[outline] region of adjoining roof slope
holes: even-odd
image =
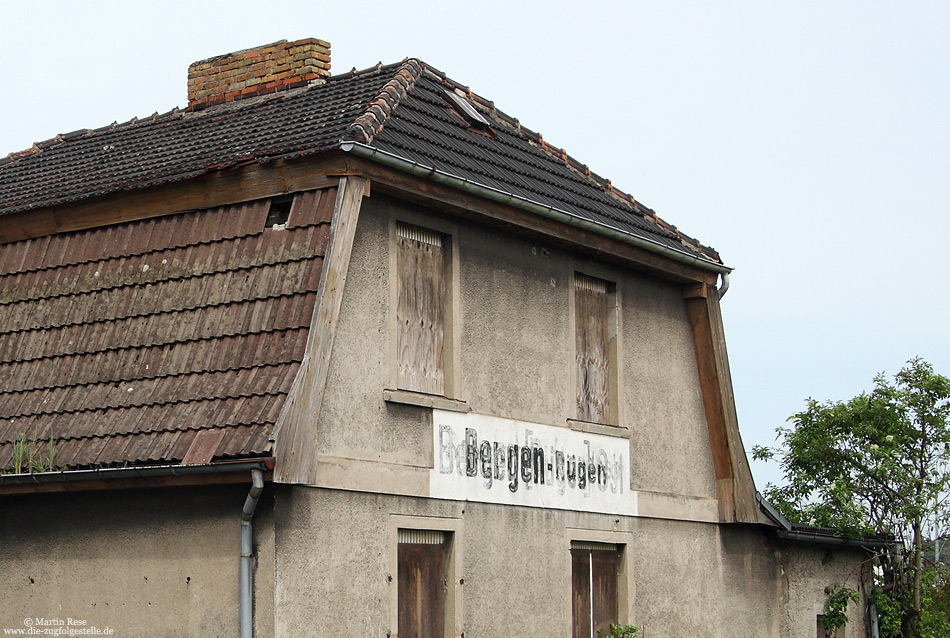
[[[893,547],[895,540],[886,536],[878,534],[872,534],[854,538],[843,535],[833,528],[794,523],[790,522],[783,514],[760,493],[756,491],[755,498],[759,505],[759,510],[764,517],[760,522],[776,528],[776,533],[779,538],[796,541],[837,545],[846,545],[863,548],[867,550]]]
[[[659,219],[654,213],[533,132],[424,63],[410,59],[399,63],[327,78],[303,88],[195,111],[179,110],[141,120],[62,135],[0,160],[0,215],[74,203],[114,193],[153,187],[245,165],[297,158],[353,146],[351,142],[420,167],[450,175],[468,183],[562,212],[568,216],[626,234],[722,271],[718,254]],[[491,125],[486,131],[473,128],[445,97],[445,91],[460,91]]]

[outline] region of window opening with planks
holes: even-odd
[[[574,279],[576,385],[577,418],[582,421],[597,423],[608,423],[611,414],[610,341],[610,301],[612,296],[609,283],[601,280],[576,273]]]
[[[399,389],[438,395],[445,395],[445,372],[444,357],[446,297],[444,236],[431,231],[399,223],[397,227],[397,305],[396,309],[397,331],[397,385]]]

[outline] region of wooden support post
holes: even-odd
[[[360,208],[366,189],[366,180],[356,176],[345,176],[340,179],[329,239],[318,288],[317,298],[305,355],[287,400],[278,418],[275,433],[275,481],[280,482],[312,485],[316,483],[317,463],[317,426],[343,294]]]
[[[734,396],[726,348],[718,291],[712,283],[685,288],[683,293],[691,325],[698,370],[717,482],[721,521],[726,522],[758,523],[758,512],[754,484],[739,432]]]

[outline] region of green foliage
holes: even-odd
[[[598,632],[601,638],[631,638],[639,632],[639,627],[634,625],[618,625],[611,622],[609,631],[601,630]]]
[[[882,375],[876,376],[873,390],[846,401],[818,402],[809,398],[805,410],[791,417],[790,424],[777,430],[782,449],[754,448],[754,458],[779,460],[787,484],[765,488],[765,496],[792,522],[832,528],[853,539],[869,534],[885,535],[895,541],[893,548],[875,556],[881,588],[879,609],[890,615],[895,604],[900,610],[899,633],[890,635],[917,636],[926,617],[922,610],[924,578],[923,546],[925,539],[938,537],[950,522],[946,497],[950,483],[950,379],[937,374],[927,362],[914,358],[890,381]],[[892,617],[887,615],[888,631],[893,629]]]
[[[825,604],[825,610],[820,620],[823,628],[827,630],[835,629],[846,625],[848,621],[847,614],[847,609],[849,602],[859,603],[858,593],[853,589],[836,584],[825,588],[824,592],[827,596]]]
[[[23,473],[23,469],[25,465],[28,467],[27,459],[32,456],[31,450],[35,445],[35,440],[31,446],[26,440],[24,435],[20,434],[14,440],[12,446],[12,460],[13,470],[15,474]]]
[[[56,455],[58,450],[54,439],[51,435],[50,437],[45,458],[45,465],[43,471],[47,471],[51,472],[56,470],[55,461]]]
[[[922,575],[922,604],[917,630],[920,638],[945,638],[950,635],[950,583],[947,578],[950,574],[944,565],[929,565],[924,568]],[[902,638],[902,626],[906,620],[906,611],[909,601],[900,599],[900,594],[890,593],[886,594],[877,586],[870,597],[870,602],[876,606],[878,613],[880,634],[881,638]]]
[[[922,580],[922,599],[921,612],[919,624],[921,638],[945,638],[950,636],[950,578],[950,573],[945,566],[930,566],[924,570]]]
[[[880,634],[881,638],[900,638],[903,613],[903,605],[894,596],[890,595],[884,594],[880,587],[875,587],[870,598],[870,602],[875,605],[878,613],[878,621]]]
[[[41,454],[36,439],[26,437],[21,433],[14,439],[12,447],[12,459],[13,473],[17,474],[24,473],[36,473],[56,471],[55,460],[57,449],[54,438],[50,437],[45,454]]]

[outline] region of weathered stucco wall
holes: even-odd
[[[316,487],[278,486],[275,520],[276,566],[275,635],[355,635],[390,638],[396,634],[396,528],[436,528],[451,532],[453,561],[448,588],[458,596],[451,615],[456,636],[570,636],[571,619],[571,540],[615,542],[624,546],[620,620],[645,626],[645,636],[776,637],[814,635],[815,615],[824,600],[824,587],[836,581],[858,586],[860,575],[821,565],[822,551],[781,542],[758,526],[718,525],[715,476],[689,321],[679,286],[572,255],[559,247],[429,213],[378,194],[363,202],[316,434],[319,453]],[[395,220],[435,230],[449,238],[453,304],[449,342],[455,365],[446,395],[474,413],[614,436],[630,448],[630,489],[638,493],[638,516],[424,498],[433,489],[429,473],[435,464],[432,408],[384,399],[384,389],[394,389],[393,242]],[[576,271],[614,283],[620,311],[618,357],[613,371],[620,380],[618,428],[571,424],[575,411],[572,278]],[[862,625],[859,610],[848,635]]]
[[[472,412],[564,427],[575,417],[573,308],[570,289],[574,272],[583,272],[615,283],[620,309],[619,355],[615,371],[619,376],[620,425],[630,431],[632,489],[715,499],[715,480],[689,322],[679,287],[571,255],[556,247],[457,220],[449,221],[377,194],[363,203],[317,431],[319,451],[324,456],[427,468],[433,464],[427,409],[383,401],[383,389],[392,387],[391,360],[394,356],[391,305],[391,227],[394,218],[449,234],[456,260],[456,354],[456,382],[449,396],[465,401]]]
[[[114,636],[218,636],[239,634],[239,586],[240,514],[249,486],[188,487],[145,490],[0,496],[0,574],[0,628],[23,628],[25,618],[78,619],[90,627],[115,629]],[[257,553],[257,590],[255,626],[261,636],[273,634],[273,584],[274,544],[271,489],[267,488],[255,516],[255,549]]]
[[[395,634],[393,600],[396,585],[394,527],[428,524],[453,530],[453,549],[460,564],[460,629],[467,636],[570,636],[571,540],[610,540],[624,544],[625,567],[620,577],[627,589],[621,619],[643,626],[645,636],[764,637],[813,636],[827,585],[840,581],[858,589],[861,575],[853,569],[861,556],[841,549],[837,560],[822,565],[825,548],[782,542],[756,527],[612,516],[477,503],[454,502],[303,487],[281,487],[276,509],[277,547],[276,636],[321,635],[356,635],[380,638]],[[863,636],[862,609],[852,605],[848,636]]]
[[[816,631],[817,616],[824,613],[824,588],[835,584],[846,585],[857,591],[861,598],[869,593],[870,575],[865,553],[861,550],[842,546],[787,542],[779,544],[777,550],[781,555],[783,567],[782,577],[788,588],[785,609],[788,625],[787,636],[805,636],[814,635]],[[866,629],[866,618],[862,604],[849,603],[847,614],[849,619],[843,634],[839,631],[839,637],[860,638],[869,635]]]

